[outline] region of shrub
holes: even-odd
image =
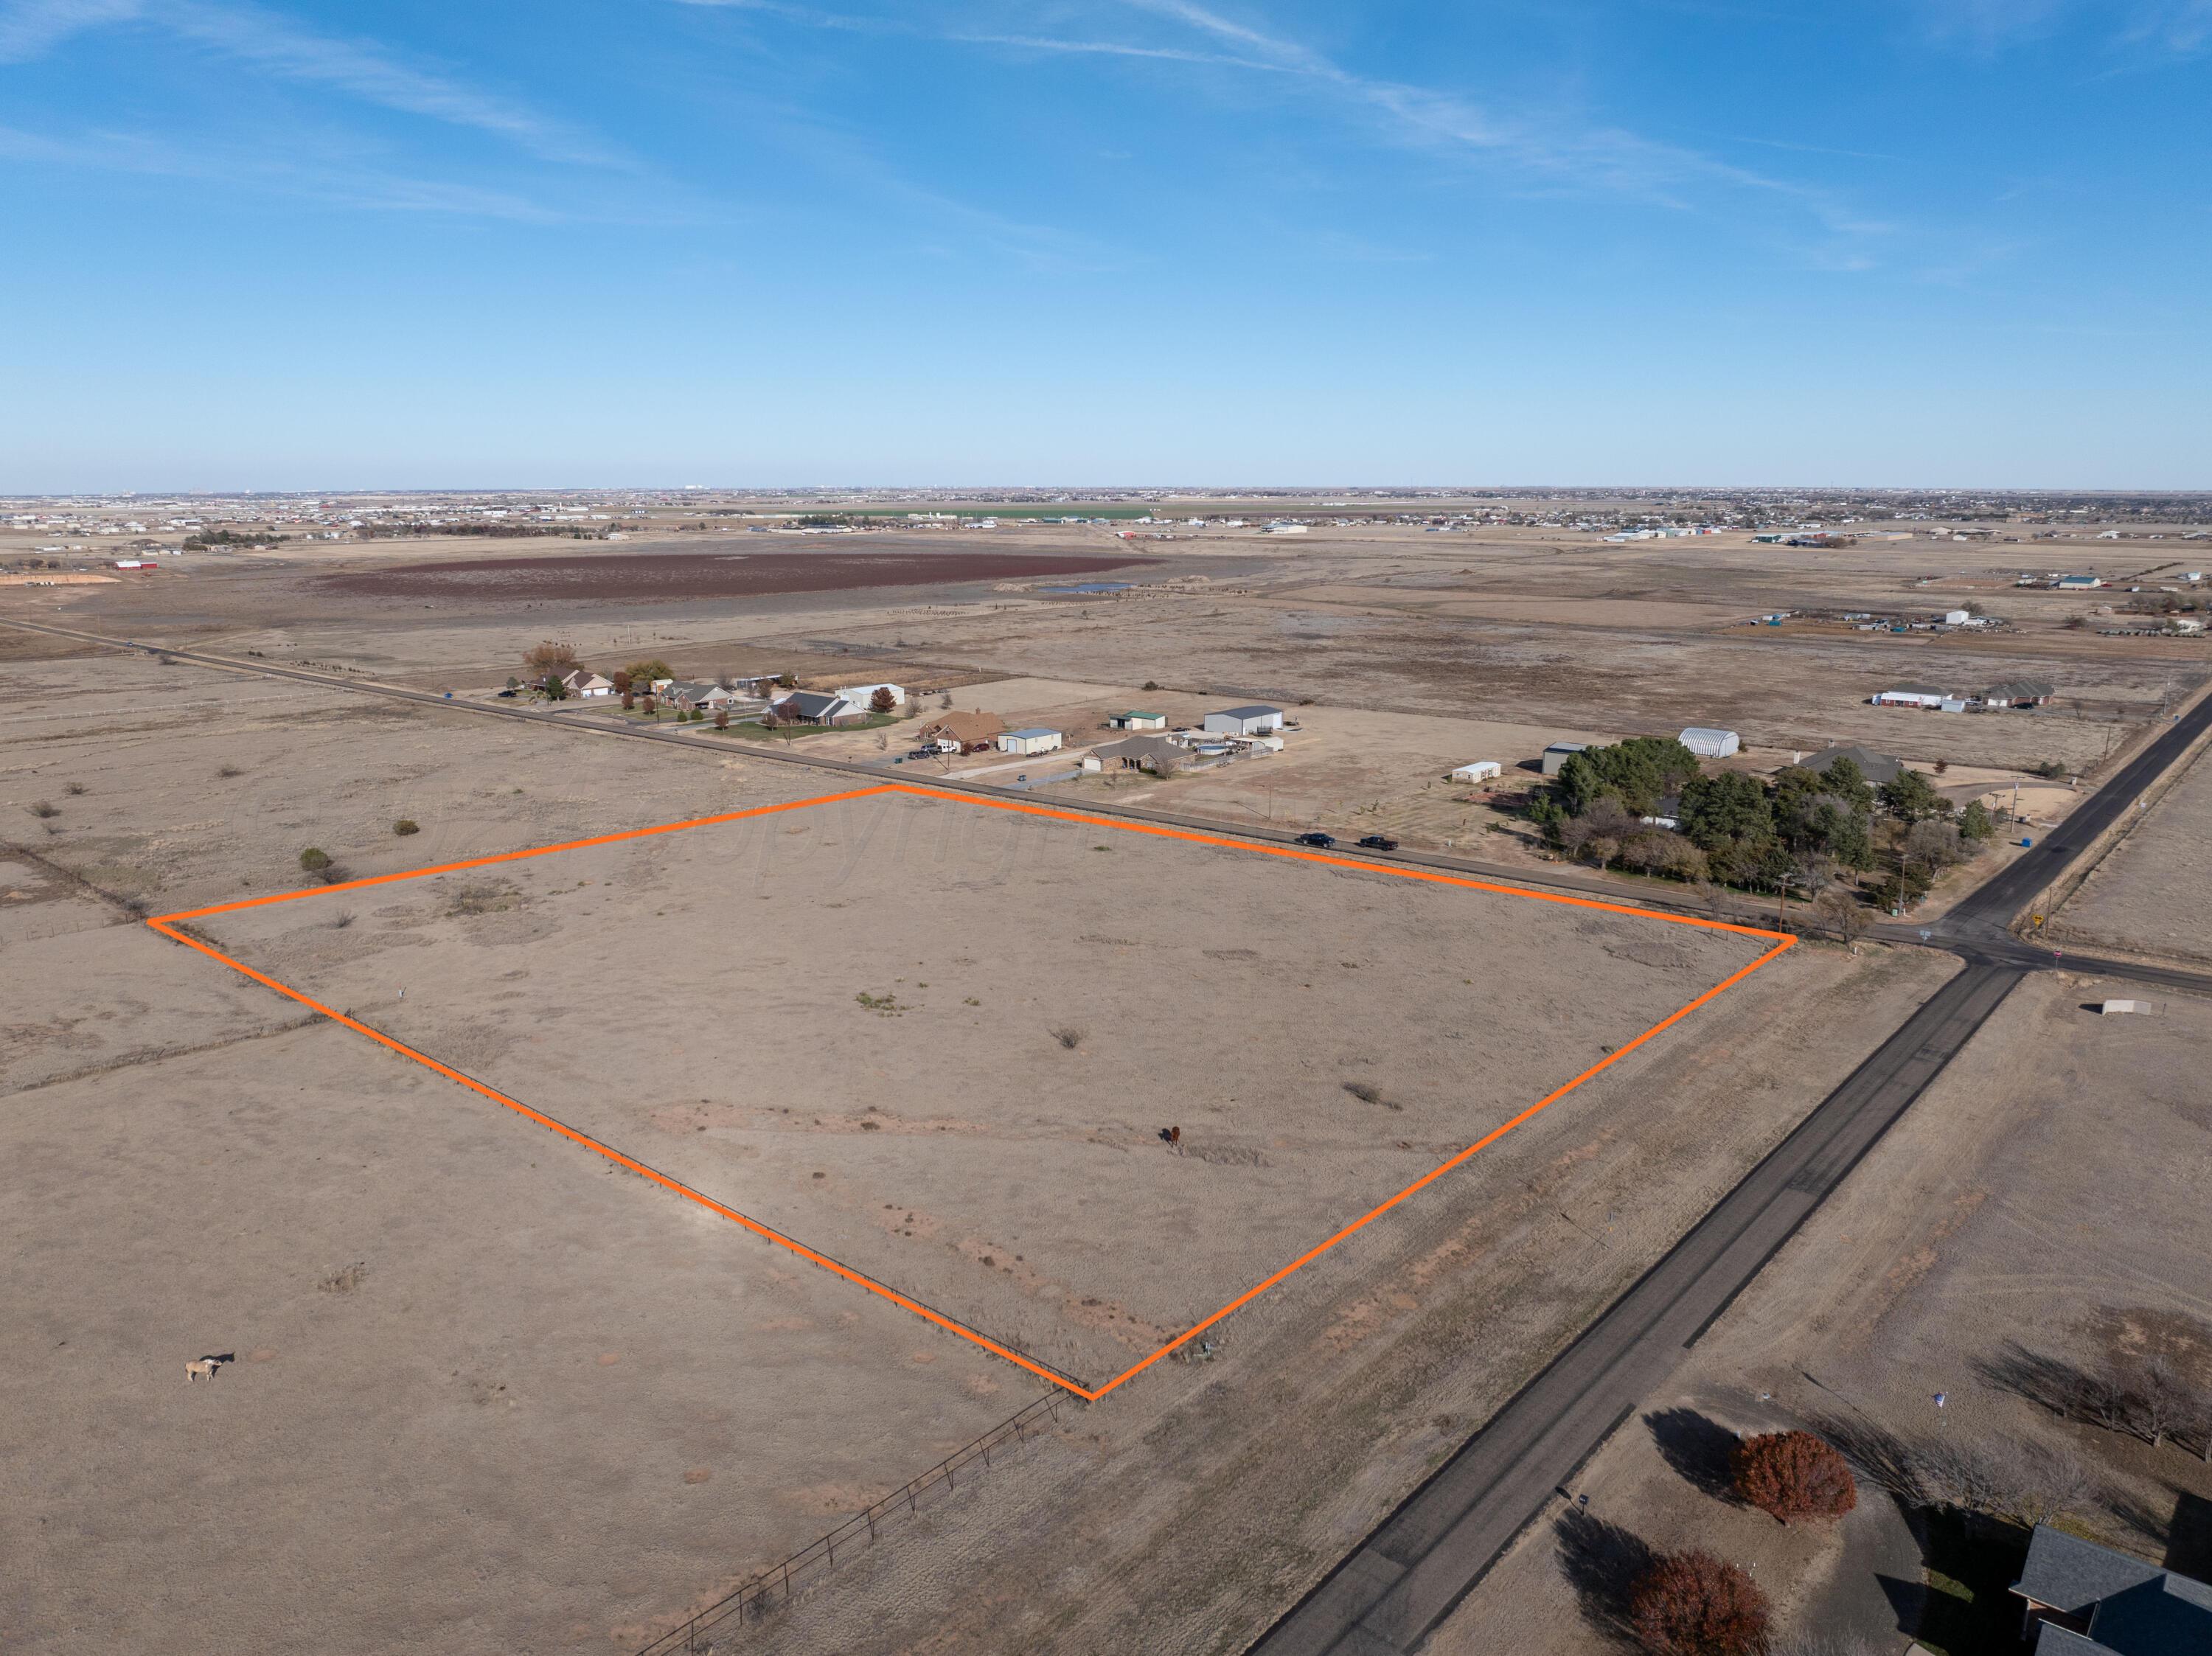
[[[59,810],[49,801],[40,800],[33,803],[28,808],[30,814],[38,818],[49,819],[58,816]]]
[[[331,858],[319,847],[311,846],[301,852],[298,860],[300,867],[305,871],[313,873],[326,870],[331,866]]]
[[[1770,1604],[1764,1592],[1744,1571],[1700,1549],[1659,1557],[1632,1583],[1629,1598],[1629,1623],[1640,1647],[1653,1656],[1763,1656],[1769,1645]]]
[[[1395,1111],[1401,1110],[1402,1106],[1387,1098],[1378,1088],[1368,1083],[1355,1081],[1346,1081],[1342,1083],[1344,1091],[1364,1102],[1379,1106]]]
[[[402,818],[396,821],[393,825],[393,831],[396,835],[402,837],[410,836],[419,832],[419,825],[412,819]]]
[[[1073,1050],[1079,1046],[1088,1033],[1082,1028],[1072,1027],[1055,1028],[1049,1032],[1064,1049]]]
[[[1731,1455],[1732,1484],[1740,1499],[1786,1524],[1802,1519],[1837,1519],[1851,1511],[1856,1503],[1856,1483],[1847,1464],[1837,1449],[1808,1431],[1793,1430],[1747,1437],[1736,1446]]]
[[[77,781],[72,781],[66,784],[64,789],[65,794],[74,797],[84,795],[88,791],[86,784]]]

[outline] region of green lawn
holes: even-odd
[[[863,731],[875,729],[901,722],[896,714],[872,714],[861,721],[836,725],[780,725],[772,730],[756,720],[733,722],[723,734],[743,737],[750,739],[792,740],[836,731]],[[710,723],[702,728],[714,729]]]

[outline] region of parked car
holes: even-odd
[[[1324,832],[1316,831],[1301,834],[1296,837],[1296,843],[1323,849],[1333,847],[1336,842],[1333,835]]]
[[[1374,834],[1363,837],[1357,842],[1360,848],[1385,852],[1394,852],[1400,848],[1400,841],[1384,835]]]

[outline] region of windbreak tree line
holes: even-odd
[[[1956,810],[1923,773],[1903,768],[1893,781],[1873,786],[1852,761],[1838,758],[1820,772],[1791,766],[1768,780],[1741,771],[1704,772],[1696,755],[1676,739],[1638,737],[1569,755],[1549,792],[1537,796],[1529,812],[1552,844],[1580,858],[1691,881],[1772,891],[1856,892],[1860,875],[1880,874],[1875,894],[1884,903],[1917,900],[1941,870],[1972,855],[1994,830],[1989,814],[1978,801]]]

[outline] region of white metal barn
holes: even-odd
[[[907,693],[903,687],[888,681],[838,688],[834,693],[861,709],[869,709],[878,690],[889,690],[894,707],[905,706]]]
[[[1478,782],[1502,776],[1502,765],[1498,761],[1483,761],[1473,762],[1455,768],[1449,773],[1449,779],[1460,782]]]
[[[1281,729],[1285,715],[1280,708],[1262,705],[1253,705],[1232,708],[1206,714],[1203,721],[1203,729],[1206,733],[1249,737],[1269,733]]]
[[[1921,683],[1902,683],[1882,691],[1870,699],[1873,705],[1889,707],[1907,707],[1930,709],[1941,708],[1947,701],[1954,699],[1953,693],[1940,687]]]
[[[1719,758],[1729,756],[1740,751],[1741,744],[1739,734],[1734,731],[1709,727],[1688,727],[1681,731],[1678,740],[1693,754],[1702,758]]]
[[[1000,750],[1011,754],[1028,755],[1050,752],[1062,748],[1063,737],[1061,731],[1044,727],[1033,727],[1003,733],[998,739]]]

